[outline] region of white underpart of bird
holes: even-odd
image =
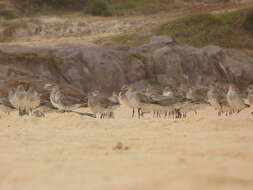
[[[55,95],[58,90],[60,90],[60,89],[57,85],[55,88],[54,86],[50,94],[50,100],[52,104],[55,108],[59,109],[58,107],[58,103],[57,105],[55,98]]]
[[[165,88],[163,91],[163,94],[161,95],[171,98],[175,97],[174,96],[174,95],[173,91],[169,88]]]
[[[50,94],[50,100],[53,106],[58,109],[62,111],[72,111],[81,107],[83,105],[78,103],[77,102],[74,98],[67,96],[64,95],[59,86],[55,86],[52,90]]]
[[[18,109],[17,101],[16,96],[15,89],[12,88],[9,92],[8,97],[8,99],[12,107]]]
[[[104,114],[108,112],[112,112],[119,107],[120,104],[114,100],[113,102],[110,98],[110,97],[108,98],[104,96],[98,92],[93,92],[89,94],[88,99],[88,105],[91,110],[94,114]]]
[[[238,89],[234,86],[236,85],[230,84],[229,89],[227,95],[227,101],[230,107],[235,111],[239,112],[245,108],[250,106],[246,105],[240,94],[239,89]]]
[[[130,108],[132,108],[127,97],[126,98],[126,94],[125,93],[127,92],[120,91],[119,96],[119,100],[120,104],[126,106]]]
[[[194,92],[192,88],[189,88],[189,89],[186,94],[186,98],[190,100],[194,100],[195,99]]]
[[[220,110],[218,111],[222,110],[222,109],[221,105],[219,101],[220,101],[219,98],[218,93],[213,86],[208,92],[207,95],[208,101],[212,107],[213,106],[216,110]]]
[[[40,106],[40,96],[38,92],[32,87],[31,86],[27,92],[26,105],[26,111],[29,112],[29,110],[32,114],[32,111],[36,108]]]
[[[21,112],[25,112],[26,110],[26,104],[27,92],[25,90],[23,85],[19,85],[16,90],[15,93],[15,95],[17,107]]]
[[[126,96],[128,100],[130,105],[134,108],[139,108],[140,106],[140,100],[138,96],[136,90],[135,92],[132,88],[128,88],[128,89],[125,95],[126,95]]]

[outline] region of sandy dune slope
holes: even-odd
[[[43,118],[18,118],[17,113],[7,116],[2,115],[0,121],[0,190],[7,190],[66,190],[89,189],[102,190],[125,189],[138,190],[143,189],[147,190],[160,189],[179,189],[210,190],[208,189],[236,190],[240,189],[247,190],[253,190],[253,117],[248,109],[232,117],[217,117],[215,112],[208,108],[196,116],[193,115],[187,119],[174,121],[170,119],[153,119],[148,116],[144,120],[130,119],[130,110],[121,107],[116,113],[116,119],[112,120],[108,119],[103,120],[90,118],[70,113],[62,114],[52,113]]]
[[[111,38],[114,36],[126,34],[134,34],[136,33],[151,36],[160,25],[172,20],[194,13],[218,13],[226,11],[232,11],[244,8],[248,8],[253,6],[253,0],[240,1],[242,2],[222,4],[218,3],[212,4],[193,6],[193,7],[177,9],[169,11],[165,11],[149,15],[133,15],[121,17],[99,17],[70,14],[71,15],[59,16],[46,16],[27,18],[22,18],[11,21],[0,21],[0,44],[11,45],[29,45],[34,46],[43,45],[64,44],[107,45],[115,43]]]

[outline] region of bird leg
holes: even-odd
[[[135,113],[135,109],[133,108],[132,114],[132,118],[133,118]]]
[[[110,112],[110,118],[114,118],[114,112]]]
[[[19,116],[22,116],[22,113],[20,107],[19,110]]]
[[[144,111],[143,113],[141,109],[141,116],[144,117]]]
[[[138,108],[138,117],[140,120],[141,114],[141,108]]]

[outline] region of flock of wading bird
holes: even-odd
[[[53,110],[60,112],[68,112],[81,113],[74,110],[83,107],[88,107],[93,114],[83,114],[96,118],[97,116],[100,118],[114,118],[114,111],[119,108],[120,105],[124,105],[132,109],[132,119],[137,114],[137,118],[141,118],[148,113],[152,113],[154,118],[163,118],[170,117],[174,119],[186,118],[188,113],[194,111],[196,115],[198,110],[206,107],[211,106],[218,112],[218,116],[229,116],[236,113],[240,113],[244,109],[253,106],[253,85],[250,85],[244,93],[237,88],[235,84],[223,85],[219,85],[213,84],[207,87],[195,87],[187,88],[187,90],[177,89],[173,87],[169,87],[159,88],[152,86],[138,90],[130,85],[124,85],[118,93],[115,93],[111,96],[107,96],[97,90],[94,90],[88,93],[86,97],[86,103],[82,98],[78,99],[70,96],[63,93],[62,89],[59,85],[51,84],[46,84],[44,88],[48,90],[50,103]],[[46,114],[38,109],[42,104],[42,95],[31,85],[25,88],[23,84],[20,84],[16,87],[11,89],[8,94],[9,110],[18,110],[20,116],[29,115],[44,117]],[[7,108],[7,104],[3,105],[3,101],[0,103]],[[246,99],[248,104],[244,103]]]

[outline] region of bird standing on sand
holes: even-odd
[[[133,109],[132,115],[132,119],[134,116],[136,107],[130,100],[128,96],[129,96],[129,93],[127,97],[127,94],[128,90],[128,86],[124,85],[121,89],[120,93],[119,94],[119,100],[120,104],[122,104],[130,108],[131,109]],[[137,109],[139,109],[138,107]]]
[[[59,86],[54,86],[50,94],[50,100],[53,106],[59,110],[64,112],[67,111],[72,111],[79,108],[83,105],[83,102],[79,99],[64,94]]]
[[[114,101],[98,93],[100,92],[97,91],[95,91],[88,94],[88,106],[95,115],[97,114],[101,114],[100,117],[100,118],[104,118],[107,112],[112,113],[113,113],[114,110],[120,106],[119,102]]]
[[[142,107],[146,107],[144,103],[145,96],[144,96],[136,91],[134,90],[133,89],[133,88],[129,86],[125,86],[123,90],[126,90],[125,95],[128,101],[128,103],[133,109],[132,118],[133,118],[135,113],[135,109],[137,109],[138,114],[138,118],[141,118],[139,117],[143,116],[141,109]],[[145,101],[146,103],[147,106],[147,101]]]
[[[34,109],[40,106],[40,102],[41,102],[39,93],[34,89],[35,88],[31,86],[28,90],[27,92],[26,105],[26,112],[29,113],[29,111],[32,116],[32,114]]]
[[[233,111],[238,113],[244,109],[248,107],[249,107],[249,105],[244,103],[244,101],[241,96],[240,93],[239,89],[233,84],[231,84],[230,83],[229,88],[226,98],[227,98],[227,101],[229,105]]]
[[[222,111],[221,96],[218,92],[216,88],[213,86],[211,86],[211,87],[207,93],[207,97],[208,101],[213,108],[214,106],[214,109],[218,111],[218,116],[221,116]]]
[[[191,101],[193,102],[191,102],[193,106],[188,106],[188,111],[194,111],[195,114],[197,114],[197,109],[198,109],[204,105],[204,104],[206,105],[210,103],[206,102],[206,89],[202,88],[198,88],[194,89],[193,88],[189,88],[187,92],[186,93],[186,98]]]
[[[27,92],[25,90],[23,85],[21,85],[23,84],[19,85],[16,89],[14,97],[15,97],[12,101],[15,103],[13,104],[17,106],[16,107],[19,111],[19,115],[21,116],[29,114],[26,111],[26,106]]]

